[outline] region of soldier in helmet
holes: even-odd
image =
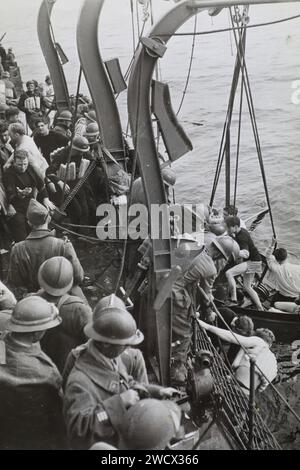
[[[42,351],[39,342],[46,331],[59,325],[61,321],[56,307],[45,300],[38,297],[30,297],[22,300],[15,306],[12,314],[6,326],[7,333],[4,339],[4,345],[5,355],[2,350],[0,365],[0,414],[1,418],[0,435],[0,449],[53,449],[62,448],[62,438],[63,422],[61,418],[61,377],[56,367],[49,357]]]
[[[69,110],[65,110],[60,113],[56,119],[56,124],[53,129],[54,132],[62,134],[65,137],[69,140],[71,139],[72,133],[71,129],[72,125],[72,114]]]
[[[159,400],[150,398],[146,398],[139,401],[139,402],[128,409],[125,415],[121,426],[118,447],[119,450],[163,450],[167,448],[173,438],[182,437],[181,432],[183,429],[181,425],[182,412],[178,405],[173,401]],[[98,442],[91,447],[90,450],[118,450],[105,442]]]
[[[143,399],[129,409],[126,414],[121,428],[119,449],[130,450],[164,450],[169,444],[172,439],[177,436],[180,430],[182,414],[180,408],[173,401],[162,401],[155,399]]]
[[[48,228],[51,218],[49,211],[36,200],[32,199],[29,204],[27,214],[28,223],[31,227],[31,231],[27,238],[23,241],[14,245],[11,252],[8,276],[8,280],[13,286],[25,288],[29,292],[36,292],[39,288],[38,275],[38,271],[42,263],[46,260],[55,256],[63,256],[71,262],[74,272],[74,284],[72,288],[72,293],[79,296],[85,300],[85,298],[79,286],[83,280],[84,276],[84,272],[73,246],[71,242],[67,239],[60,239],[55,236],[55,231]]]
[[[41,344],[43,349],[56,365],[61,373],[62,372],[68,355],[72,349],[86,342],[87,338],[84,333],[84,328],[92,319],[92,310],[89,305],[77,296],[70,294],[74,282],[73,277],[73,266],[65,257],[57,256],[47,260],[40,266],[38,274],[38,280],[41,289],[35,294],[52,303],[58,308],[62,323],[56,328],[47,332],[42,340]]]
[[[61,150],[54,154],[51,164],[46,173],[48,177],[53,178],[54,175],[60,180],[61,170],[64,170],[66,164],[69,160],[68,171],[64,179],[71,190],[77,183],[80,176],[80,170],[86,162],[91,162],[93,158],[90,153],[90,148],[88,140],[84,137],[79,136],[75,136],[72,143],[69,143],[69,146]],[[89,225],[96,222],[96,207],[93,192],[89,182],[87,179],[71,201],[66,210],[67,214],[71,218],[72,223],[80,225]],[[84,176],[85,171],[82,172],[81,176]]]
[[[138,330],[134,319],[126,310],[123,302],[113,295],[101,300],[95,308],[92,322],[85,327],[85,333],[90,339],[87,344],[74,351],[68,360],[64,374],[65,387],[64,408],[64,416],[71,447],[75,449],[89,449],[95,442],[104,441],[114,446],[118,445],[118,433],[127,409],[139,402],[141,393],[163,398],[172,396],[176,391],[170,388],[166,389],[155,385],[149,385],[144,360],[142,354],[138,349],[131,348],[143,342],[143,334]]]
[[[209,298],[212,299],[212,288],[218,273],[216,265],[220,259],[229,260],[230,256],[237,257],[239,253],[239,248],[236,242],[230,236],[222,236],[214,239],[210,245],[202,248],[201,252],[197,255],[179,278],[174,284],[172,292],[173,308],[172,330],[173,334],[173,341],[175,345],[172,354],[173,361],[171,372],[171,377],[174,384],[185,384],[187,375],[186,365],[192,334],[192,317],[195,312],[196,307],[195,303],[197,284],[201,286]]]
[[[85,136],[89,142],[91,155],[98,163],[95,169],[89,177],[89,181],[95,197],[96,206],[103,202],[108,202],[109,198],[109,190],[108,185],[109,183],[102,166],[101,162],[101,158],[99,154],[99,149],[101,138],[98,124],[95,122],[89,122],[86,128],[85,132]]]

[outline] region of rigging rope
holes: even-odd
[[[194,35],[191,49],[191,53],[190,58],[188,70],[186,81],[181,100],[180,104],[177,111],[176,116],[180,113],[185,97],[189,83],[191,74],[192,67],[194,56],[195,42],[196,36]],[[197,24],[197,19],[198,15],[195,15],[194,24],[194,31],[196,34]]]
[[[234,37],[240,61],[244,65],[241,70],[242,70],[242,79],[244,83],[246,95],[250,116],[256,146],[263,183],[268,207],[270,212],[270,218],[273,234],[276,239],[276,233],[268,190],[266,177],[263,160],[256,119],[253,100],[248,72],[247,67],[245,60],[245,51],[242,43],[240,49],[238,45],[237,35],[234,31]],[[231,18],[233,23],[233,17],[232,12],[230,9]],[[239,29],[239,36],[241,39],[241,32]]]
[[[195,34],[196,35],[204,35],[233,31],[239,30],[239,27],[233,27],[231,28],[226,28],[214,30],[210,30],[199,32],[193,33],[195,32],[175,33],[171,36],[190,36]],[[300,18],[300,14],[299,14],[297,15],[296,15],[267,22],[243,26],[247,29],[262,27],[277,24],[282,23],[296,19]],[[161,37],[166,36],[170,36],[167,34],[160,34]]]

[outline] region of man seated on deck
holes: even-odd
[[[139,402],[142,394],[162,399],[178,393],[175,389],[149,384],[144,360],[141,350],[131,348],[140,344],[143,340],[143,334],[137,328],[135,321],[120,298],[112,295],[99,301],[94,310],[93,319],[84,329],[85,333],[90,339],[86,344],[79,347],[71,353],[67,362],[64,373],[65,390],[64,403],[64,415],[70,444],[73,449],[89,449],[95,442],[104,441],[112,445],[118,446],[119,432],[127,409]]]
[[[37,174],[33,168],[29,166],[29,162],[28,153],[23,150],[15,150],[13,158],[12,166],[7,169],[3,175],[3,183],[5,188],[8,204],[12,205],[15,213],[8,218],[7,222],[12,234],[14,241],[18,242],[24,240],[28,234],[29,230],[26,218],[26,214],[30,201],[38,196],[47,210],[51,210],[55,208],[49,199],[44,180]]]
[[[243,277],[243,288],[255,305],[257,309],[263,311],[264,309],[261,303],[257,292],[253,289],[252,284],[254,279],[255,273],[261,274],[262,270],[262,261],[258,250],[254,244],[250,235],[247,230],[240,227],[240,219],[234,215],[226,218],[226,225],[229,236],[230,234],[237,242],[240,249],[240,257],[243,261],[226,271],[226,275],[230,291],[231,303],[237,305],[237,293],[235,277],[242,275]]]

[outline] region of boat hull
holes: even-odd
[[[249,309],[240,307],[230,307],[233,311],[239,315],[246,315],[250,317],[254,322],[255,328],[260,328],[262,327],[271,329],[275,335],[277,342],[290,343],[300,338],[300,314],[290,313],[272,312],[264,311],[264,312],[253,309]]]

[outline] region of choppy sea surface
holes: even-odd
[[[300,262],[300,246],[298,238],[300,231],[299,177],[300,169],[299,135],[300,125],[300,105],[292,97],[300,77],[299,51],[300,47],[300,18],[293,21],[247,30],[246,58],[251,87],[277,237],[280,245],[287,248],[294,263]],[[205,203],[209,201],[228,100],[235,59],[235,42],[231,32],[196,36],[194,56],[189,84],[179,118],[193,143],[194,150],[174,164],[177,175],[177,200],[182,202]],[[0,2],[1,34],[8,32],[2,45],[14,48],[24,81],[34,78],[41,83],[48,71],[39,46],[36,30],[36,19],[41,0],[10,0],[10,2]],[[237,203],[241,217],[245,219],[259,212],[266,204],[265,195],[246,103],[244,102],[242,125]],[[103,59],[118,57],[124,74],[132,57],[133,45],[131,19],[130,0],[106,0],[99,25],[99,40]],[[82,0],[58,0],[54,8],[52,20],[56,41],[60,43],[70,62],[64,66],[70,92],[75,94],[79,68],[79,63],[76,45],[76,25]],[[174,110],[178,109],[185,85],[191,52],[192,36],[173,37],[169,42],[166,54],[159,62],[158,77],[169,84]],[[280,390],[300,415],[298,366],[291,369],[291,347],[279,346],[277,351],[280,365]],[[279,440],[285,448],[300,448],[299,427],[283,407],[272,407],[268,410],[278,417],[270,423],[274,431],[283,433]],[[254,6],[249,8],[250,22],[255,24],[300,14],[300,4]],[[197,31],[205,31],[230,27],[228,11],[222,11],[217,17],[211,18],[204,12],[198,15]],[[255,240],[262,247],[267,246],[273,234],[267,216],[255,233]],[[152,0],[154,21],[174,5],[172,1]],[[232,155],[235,155],[239,98],[233,114],[232,135]],[[123,92],[119,99],[120,110],[125,130],[127,123],[126,96]],[[221,178],[216,199],[216,206],[223,207],[225,178]],[[191,32],[195,29],[193,18],[181,28],[179,32]],[[138,15],[141,21],[143,14],[140,5]],[[86,83],[82,84],[82,92],[87,93]],[[146,24],[146,32],[151,27],[149,18]]]

